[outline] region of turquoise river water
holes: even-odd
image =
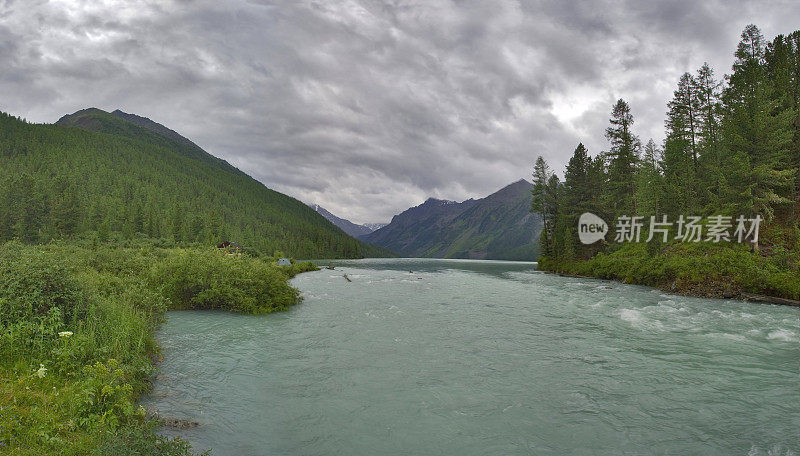
[[[199,427],[179,431],[198,450],[213,448],[212,455],[524,455],[555,454],[800,455],[800,309],[734,301],[687,298],[647,288],[597,280],[568,278],[538,272],[532,263],[459,260],[371,259],[333,262],[337,269],[301,274],[291,282],[303,292],[304,302],[287,312],[255,317],[219,312],[172,312],[158,334],[165,353],[153,391],[142,403],[158,409],[161,415],[198,421]]]

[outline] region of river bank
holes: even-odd
[[[153,336],[170,309],[223,310],[246,314],[261,314],[287,309],[301,300],[298,291],[287,282],[298,273],[317,269],[310,262],[277,267],[273,258],[231,254],[211,248],[162,248],[147,240],[133,245],[55,243],[36,247],[13,242],[0,245],[0,447],[16,455],[46,456],[50,455],[129,454],[132,448],[140,455],[192,455],[188,442],[178,439],[169,439],[153,432],[157,424],[138,403],[140,396],[150,390],[161,350]]]
[[[681,243],[668,246],[657,252],[649,252],[645,244],[628,244],[610,253],[600,253],[588,260],[572,260],[541,258],[539,262],[539,270],[561,274],[614,280],[626,283],[650,286],[664,291],[695,297],[736,299],[787,305],[800,305],[800,274],[793,258],[787,258],[775,253],[768,255],[764,253],[752,252],[745,246],[712,244],[687,244]]]

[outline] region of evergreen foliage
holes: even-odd
[[[208,154],[188,140],[178,141],[98,109],[89,109],[62,118],[57,125],[31,124],[0,112],[0,188],[0,242],[15,239],[28,243],[46,242],[52,239],[93,238],[100,240],[129,240],[141,237],[159,239],[176,246],[199,244],[214,245],[226,240],[233,240],[255,252],[268,255],[278,250],[299,258],[386,256],[387,252],[351,238],[300,201],[270,189],[223,161]]]
[[[635,119],[625,100],[615,102],[606,134],[611,149],[592,160],[581,143],[577,147],[564,172],[564,182],[548,188],[550,169],[540,156],[534,167],[534,211],[541,212],[547,227],[541,238],[540,268],[588,274],[660,285],[692,275],[688,269],[679,267],[656,280],[623,266],[629,258],[642,256],[639,264],[658,269],[681,260],[676,255],[703,255],[707,257],[740,259],[751,255],[743,264],[756,265],[781,274],[757,274],[770,285],[743,278],[727,263],[725,271],[736,277],[739,289],[771,292],[779,295],[797,297],[797,285],[793,280],[784,287],[777,285],[783,273],[800,275],[800,89],[800,31],[780,36],[767,43],[755,25],[746,26],[734,55],[732,73],[719,82],[707,63],[693,73],[680,75],[673,99],[667,104],[666,139],[660,147],[650,140],[640,153],[639,141],[632,129]],[[651,241],[639,249],[614,242],[614,223],[624,215],[641,215],[646,230],[650,219],[676,221],[680,215],[708,217],[714,215],[764,217],[759,242],[745,247],[726,242],[713,248],[676,248],[674,226],[666,243]],[[582,212],[594,212],[612,225],[606,239],[588,247],[579,243],[576,221]],[[729,255],[725,249],[735,249],[736,255]],[[712,275],[711,264],[705,271]]]

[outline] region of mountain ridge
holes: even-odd
[[[89,131],[117,135],[145,142],[152,145],[174,149],[189,157],[220,166],[231,172],[252,178],[226,161],[207,152],[190,140],[171,129],[146,117],[133,114],[126,113],[118,109],[110,113],[95,107],[90,107],[63,116],[56,121],[55,125],[80,128]]]
[[[346,219],[339,217],[317,204],[309,204],[309,206],[335,225],[351,236],[358,238],[365,235],[369,234],[377,229],[386,225],[382,223],[356,224]]]
[[[394,216],[388,225],[360,238],[367,242],[393,250],[403,256],[415,257],[535,260],[538,254],[538,235],[541,228],[541,222],[538,216],[530,212],[530,205],[532,184],[521,179],[481,199],[470,199],[460,202],[431,198]]]

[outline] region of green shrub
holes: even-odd
[[[800,269],[789,261],[785,250],[778,248],[776,254],[764,256],[756,252],[750,252],[746,245],[702,243],[676,243],[665,246],[658,253],[643,243],[626,244],[607,254],[600,253],[588,260],[569,261],[550,258],[540,258],[539,269],[563,273],[584,275],[652,286],[688,294],[712,297],[733,296],[740,292],[763,294],[792,299],[800,299]]]
[[[79,397],[76,402],[78,407],[79,425],[88,427],[97,426],[107,429],[115,429],[128,420],[134,417],[135,410],[132,386],[126,380],[126,374],[116,359],[111,359],[106,363],[99,362],[83,367],[84,378],[78,383]]]
[[[184,251],[169,258],[154,267],[151,273],[151,280],[178,309],[210,309],[231,310],[253,314],[266,313],[277,310],[285,310],[298,301],[300,293],[286,282],[290,271],[284,272],[271,263],[246,256],[228,255],[215,251]]]
[[[58,242],[33,247],[14,242],[0,245],[0,447],[18,455],[191,455],[189,444],[179,439],[168,439],[156,434],[136,401],[149,387],[159,349],[153,334],[169,309],[221,309],[252,313],[264,313],[288,308],[298,301],[298,292],[287,283],[289,278],[300,272],[317,269],[310,263],[294,263],[290,266],[276,266],[270,257],[228,256],[213,249],[163,249],[135,239],[125,248],[80,241],[69,243]]]
[[[51,309],[58,307],[66,325],[84,317],[86,310],[85,296],[65,265],[53,255],[35,248],[30,248],[20,252],[21,244],[10,243],[0,248],[0,323],[7,325],[22,321],[34,321],[38,318],[48,314]]]

